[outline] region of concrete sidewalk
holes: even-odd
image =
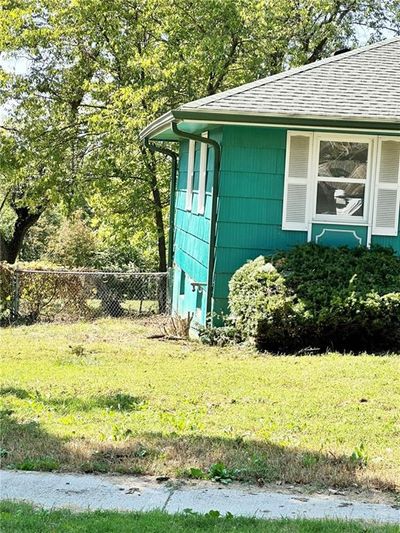
[[[333,495],[309,495],[276,491],[236,484],[228,487],[209,482],[168,482],[158,483],[155,478],[104,475],[67,474],[11,471],[0,471],[1,499],[6,500],[25,501],[48,508],[69,508],[80,511],[89,510],[145,511],[161,509],[169,513],[181,512],[187,509],[204,514],[211,510],[217,510],[222,514],[229,512],[237,516],[254,516],[267,519],[286,518],[330,518],[400,523],[400,508],[395,505],[357,501]]]

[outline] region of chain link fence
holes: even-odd
[[[7,285],[8,289],[1,291],[3,300],[2,322],[15,322],[32,323],[40,321],[60,321],[89,320],[101,317],[133,317],[158,314],[169,314],[168,273],[114,272],[47,270],[27,270],[9,269],[9,276],[5,275],[3,270],[1,280],[3,287]]]

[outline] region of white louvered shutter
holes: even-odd
[[[200,155],[199,180],[198,203],[198,214],[204,214],[205,208],[205,192],[206,186],[207,166],[207,162],[208,144],[201,142]],[[201,134],[204,137],[208,137],[208,131]]]
[[[187,169],[187,178],[186,199],[185,206],[186,210],[190,211],[192,209],[193,185],[194,164],[195,152],[195,141],[189,140],[188,164]]]
[[[400,198],[400,140],[380,138],[378,146],[378,158],[373,221],[372,234],[377,235],[396,236],[398,232],[399,206]]]
[[[311,191],[311,161],[312,133],[288,132],[285,178],[282,228],[288,230],[306,231],[308,229],[309,217],[309,198]]]

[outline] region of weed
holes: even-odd
[[[224,464],[219,462],[214,464],[210,466],[208,474],[210,479],[224,484],[228,484],[234,481],[238,476],[240,472],[238,469],[231,469],[227,468]]]
[[[119,392],[105,398],[101,403],[100,401],[102,407],[119,411],[128,411],[135,410],[141,408],[145,405],[144,401],[129,394]]]
[[[308,453],[307,453],[303,455],[302,462],[305,467],[311,467],[315,466],[318,462],[318,456],[314,454]]]
[[[127,440],[133,433],[131,428],[129,428],[122,426],[114,425],[113,428],[111,438],[112,436],[112,440],[116,441],[120,441]]]
[[[53,471],[59,469],[60,465],[58,461],[51,457],[41,457],[37,458],[26,458],[20,462],[9,466],[13,466],[15,469],[27,471]]]
[[[350,457],[350,461],[356,464],[361,467],[365,467],[368,465],[369,459],[367,452],[365,448],[364,443],[361,443],[359,446],[354,449]]]
[[[183,471],[182,474],[185,478],[186,477],[193,479],[204,479],[206,478],[206,474],[202,469],[193,467]]]
[[[76,344],[78,345],[70,345],[69,348],[72,355],[76,357],[85,357],[87,354],[86,348],[82,345],[80,344]]]
[[[81,470],[86,473],[107,473],[109,470],[109,466],[106,462],[96,461],[89,461],[91,462],[86,462],[81,464]]]

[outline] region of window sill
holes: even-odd
[[[364,219],[359,220],[361,219],[356,220],[348,219],[318,218],[314,217],[312,220],[312,224],[325,224],[334,225],[357,226],[367,226],[369,225],[368,221]]]

